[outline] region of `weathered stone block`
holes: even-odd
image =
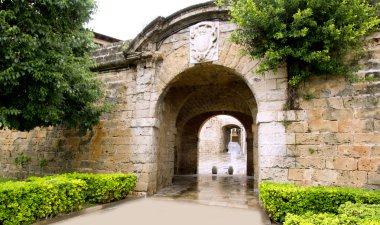
[[[286,146],[287,145],[262,145],[264,146],[260,146],[260,156],[283,156],[287,155]]]
[[[359,170],[370,171],[376,172],[380,172],[380,157],[378,158],[360,158],[358,162],[358,166]]]
[[[309,123],[309,128],[312,132],[316,131],[323,132],[338,132],[338,123],[337,121],[321,120],[314,120]]]
[[[289,111],[284,111],[278,112],[278,121],[296,121],[296,111],[294,110],[287,110]]]
[[[263,123],[277,121],[277,111],[269,111],[267,112],[258,112],[256,119],[256,123],[258,124],[259,123]]]
[[[344,144],[349,144],[353,142],[353,135],[348,133],[328,133],[321,135],[321,142],[322,142],[329,145]]]
[[[362,186],[360,185],[364,184],[368,182],[368,179],[367,172],[363,171],[343,171],[341,172],[340,172],[336,182],[339,185]]]
[[[309,126],[308,128],[308,123],[304,121],[302,122],[292,122],[287,126],[286,130],[287,132],[300,133],[304,133],[308,132]]]
[[[333,97],[335,98],[331,98],[327,99],[327,104],[329,108],[338,109],[343,109],[344,107],[343,103],[343,99],[340,97]]]
[[[342,118],[347,119],[353,119],[354,117],[354,111],[351,109],[334,109],[330,108],[323,111],[323,119],[327,120],[331,120],[336,121],[342,119]]]
[[[378,145],[374,145],[376,146],[372,146],[371,149],[371,156],[374,157],[380,157],[380,146]]]
[[[326,161],[326,167],[330,169],[343,170],[357,170],[358,166],[358,160],[353,158],[343,157],[337,157],[333,159],[332,162],[330,160]]]
[[[266,89],[268,90],[272,90],[277,89],[276,80],[277,79],[270,79],[266,80]]]
[[[310,145],[316,145],[320,144],[321,136],[321,134],[311,133],[296,133],[296,144],[298,144],[303,145],[301,144]]]
[[[273,90],[267,91],[266,99],[269,101],[270,101],[286,100],[287,99],[286,90],[287,89],[275,89],[277,90]]]
[[[378,172],[369,172],[368,175],[368,184],[379,185],[380,185],[380,173]]]
[[[380,120],[375,120],[374,123],[374,131],[380,132]]]
[[[140,119],[136,119],[132,120],[131,127],[159,127],[160,123],[160,121],[158,119],[154,118],[142,118]]]
[[[380,133],[370,133],[366,134],[364,133],[354,134],[354,144],[359,144],[357,145],[364,144],[374,144],[379,145],[380,143]]]
[[[288,179],[291,180],[296,180],[301,181],[299,180],[304,180],[304,174],[306,169],[289,169],[288,175]]]
[[[281,79],[276,79],[277,87],[279,89],[286,89],[288,84],[288,80],[286,77],[285,79],[283,78]]]
[[[284,157],[268,156],[264,157],[260,160],[260,167],[263,168],[277,168],[275,167],[283,168],[283,161]]]
[[[328,105],[327,98],[326,100],[323,96],[321,99],[317,99],[319,98],[315,99],[311,100],[311,101],[313,104],[314,108],[326,108],[330,107]]]
[[[309,121],[318,120],[322,118],[322,115],[324,111],[324,109],[320,108],[314,108],[316,109],[308,110],[307,111],[307,117]]]
[[[263,111],[280,111],[282,110],[285,103],[285,100],[281,101],[277,101],[265,102],[259,102],[258,105],[258,109],[260,112]]]
[[[286,138],[285,134],[281,133],[275,133],[269,134],[271,133],[267,133],[265,134],[259,135],[259,142],[258,140],[259,145],[284,145],[286,142]]]
[[[327,182],[332,183],[336,181],[339,174],[338,172],[334,170],[329,170],[326,169],[322,170],[314,170],[313,174],[312,175],[312,179],[316,181],[323,181]]]
[[[296,141],[295,137],[296,137],[294,133],[288,133],[284,134],[286,135],[286,144],[291,145],[297,144],[296,143]]]
[[[318,145],[297,145],[296,147],[300,157],[304,158],[311,157],[321,157],[320,150],[319,151],[320,146]]]
[[[371,155],[371,148],[368,146],[359,146],[343,145],[339,145],[338,147],[338,151],[340,155],[342,155],[353,158],[368,157]]]
[[[281,133],[285,133],[285,129],[283,125],[279,122],[274,122],[270,123],[261,123],[259,126],[259,134],[266,134]]]
[[[288,174],[288,169],[270,168],[262,168],[260,171],[260,176],[262,180],[268,180],[278,182],[285,182],[289,180],[287,178]]]
[[[354,112],[355,118],[362,119],[373,119],[380,120],[380,110],[377,108],[361,108],[359,109],[354,109]]]
[[[316,157],[311,157],[305,158],[297,157],[296,160],[296,167],[299,168],[314,168],[323,169],[327,166],[326,165],[325,159]]]
[[[352,119],[348,120],[342,119],[344,120],[339,120],[339,132],[346,133],[346,132],[350,133],[354,132],[361,133],[368,132],[372,132],[373,130],[373,120],[364,120]]]

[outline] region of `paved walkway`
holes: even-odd
[[[269,220],[258,205],[258,199],[252,188],[252,179],[240,176],[182,176],[180,177],[175,177],[172,186],[161,190],[154,196],[152,197],[129,201],[109,207],[54,223],[56,225],[84,225],[89,224],[93,225],[108,224],[134,224],[179,225],[209,224],[228,225],[234,224],[245,225],[270,225]]]

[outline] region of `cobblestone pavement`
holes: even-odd
[[[240,176],[212,176],[178,176],[174,177],[172,186],[162,189],[155,195],[151,197],[129,201],[109,207],[64,220],[53,224],[60,225],[79,225],[89,224],[93,225],[108,224],[154,224],[161,225],[182,224],[180,225],[208,224],[229,225],[233,224],[246,225],[270,225],[270,222],[265,214],[258,205],[258,196],[254,193],[252,185],[253,181],[252,178]]]

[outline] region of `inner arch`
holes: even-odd
[[[213,166],[217,168],[217,174],[228,174],[228,168],[233,167],[233,175],[246,175],[247,171],[247,153],[245,148],[246,146],[246,133],[244,127],[240,122],[240,121],[233,117],[224,115],[219,115],[208,119],[206,121],[201,127],[199,134],[198,153],[199,157],[198,160],[198,174],[211,174]]]

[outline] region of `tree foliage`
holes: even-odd
[[[363,37],[379,28],[380,21],[375,8],[365,0],[226,0],[217,0],[218,4],[231,6],[231,21],[237,24],[240,28],[233,33],[232,40],[243,46],[247,53],[253,57],[263,59],[257,71],[262,72],[272,70],[276,71],[278,67],[286,64],[288,70],[289,84],[295,86],[302,80],[312,75],[331,75],[336,74],[347,75],[356,70],[355,64],[358,60],[364,43]]]
[[[37,126],[47,126],[61,124],[71,127],[90,128],[99,121],[100,114],[106,110],[105,106],[97,104],[102,94],[99,83],[94,79],[94,74],[89,69],[93,65],[89,53],[93,49],[92,32],[83,27],[89,20],[96,7],[95,0],[0,0],[0,128],[5,127],[21,130],[30,130]]]

